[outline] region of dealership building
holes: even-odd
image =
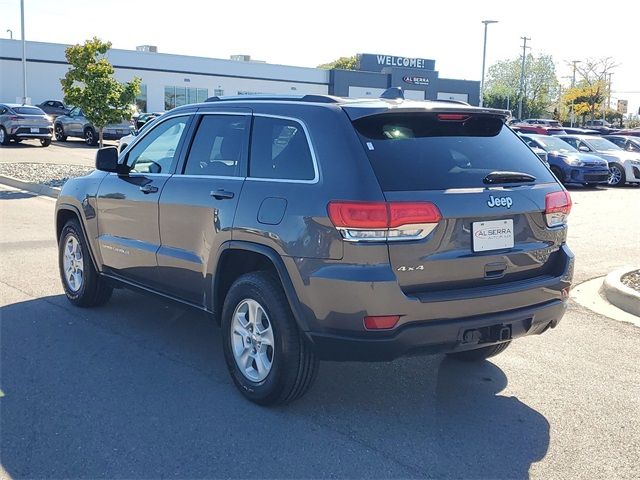
[[[477,106],[479,99],[479,81],[473,81],[441,78],[432,59],[415,58],[378,54],[359,54],[356,70],[329,70],[279,65],[253,60],[247,55],[235,55],[228,59],[218,59],[159,53],[154,46],[142,46],[134,50],[111,49],[107,54],[109,61],[114,65],[116,78],[120,81],[130,81],[135,75],[142,79],[141,92],[136,102],[141,111],[164,111],[181,105],[202,101],[210,96],[260,94],[328,94],[360,98],[377,97],[387,88],[401,86],[407,99],[440,99],[461,100]],[[69,67],[64,55],[67,45],[37,42],[26,42],[27,74],[27,97],[33,105],[48,100],[61,100],[63,96],[60,81]],[[18,40],[1,39],[0,44],[0,102],[17,102],[22,98],[22,43]]]

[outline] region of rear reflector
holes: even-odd
[[[415,240],[426,237],[435,227],[442,217],[436,205],[430,202],[357,202],[333,201],[328,204],[327,210],[330,220],[346,240],[355,241]]]
[[[364,325],[366,329],[371,330],[392,329],[396,325],[399,320],[400,316],[398,315],[388,315],[386,316],[368,316],[364,317]]]
[[[571,197],[567,191],[564,190],[547,194],[545,198],[545,216],[546,222],[549,227],[552,227],[565,224],[568,216],[571,210],[572,204]]]

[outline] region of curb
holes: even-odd
[[[633,268],[628,267],[616,270],[606,276],[602,288],[603,293],[607,300],[617,307],[629,313],[640,317],[640,292],[628,287],[621,282],[621,277],[628,273],[638,270],[637,266]]]
[[[5,185],[24,190],[40,195],[47,196],[53,198],[58,198],[61,189],[57,187],[52,187],[45,185],[23,181],[16,178],[4,175],[0,175],[0,183]]]

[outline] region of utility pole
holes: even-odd
[[[24,0],[21,0],[21,24],[22,46],[22,62],[23,84],[23,94],[22,103],[25,104],[27,103],[27,87],[26,64],[26,42],[25,38],[24,15]]]
[[[520,37],[523,41],[523,50],[521,71],[520,86],[520,97],[518,109],[518,119],[522,121],[522,112],[523,98],[525,94],[525,75],[526,53],[526,49],[531,47],[527,47],[527,41],[532,39],[525,36],[526,37]]]
[[[606,117],[606,103],[605,103],[607,92],[605,91],[607,90],[603,91],[602,102],[601,106],[602,120],[604,121],[606,120],[605,115]],[[607,89],[607,74],[606,70],[602,73],[603,89]]]
[[[609,73],[608,76],[608,93],[607,108],[610,109],[611,109],[611,100],[612,82],[611,78],[613,74],[614,73]]]
[[[494,23],[498,23],[498,21],[492,20],[483,20],[482,22],[484,25],[484,42],[483,51],[482,68],[482,72],[480,88],[480,95],[479,106],[482,107],[483,105],[484,83],[485,71],[486,52],[487,40],[487,29],[488,25]]]
[[[572,77],[571,88],[575,88],[576,78],[576,65],[582,62],[578,60],[574,60],[571,62],[573,66],[573,73]],[[571,105],[570,125],[573,129],[575,121],[574,106],[574,100],[572,100]]]

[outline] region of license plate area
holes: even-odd
[[[514,232],[512,219],[505,219],[503,220],[498,220],[472,223],[472,248],[473,252],[479,252],[506,249],[514,248]]]
[[[30,128],[30,132],[33,133],[39,133],[40,131],[40,129],[38,128]]]

